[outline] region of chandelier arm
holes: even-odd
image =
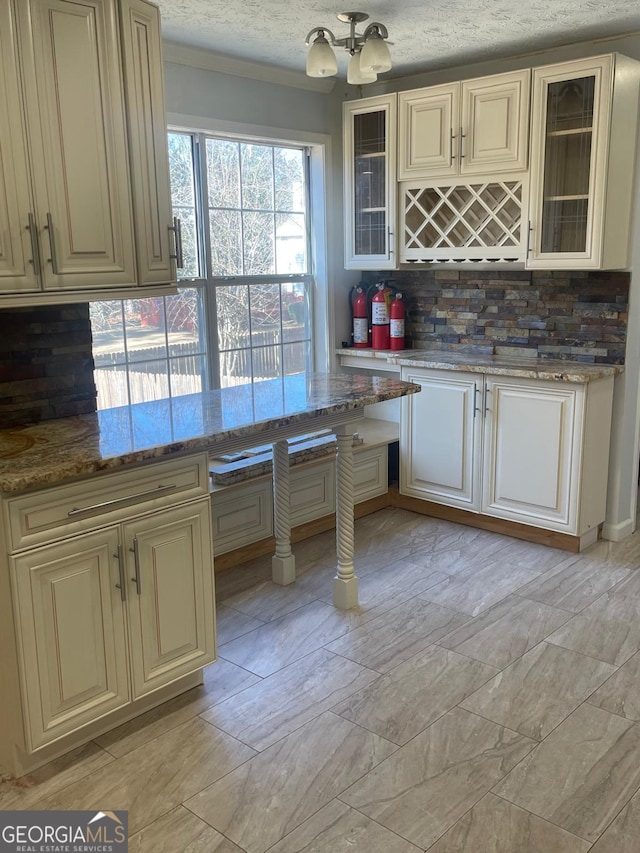
[[[325,37],[328,36],[328,40],[331,45],[335,46],[340,43],[340,40],[336,40],[336,39],[332,31],[326,27],[320,26],[312,29],[307,35],[305,41],[305,45],[309,46],[311,42],[311,38],[317,33],[322,33]]]
[[[383,39],[388,39],[388,32],[386,27],[382,24],[377,22],[372,22],[365,30],[363,35],[364,41],[376,30]]]

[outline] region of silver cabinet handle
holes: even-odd
[[[173,217],[173,225],[167,227],[169,231],[173,232],[174,236],[175,253],[169,256],[176,261],[176,265],[177,269],[184,269],[183,243],[182,240],[181,219],[177,217]]]
[[[530,219],[527,224],[527,232],[526,243],[525,258],[529,258],[528,257],[532,251],[530,243],[531,233],[533,231],[533,227]]]
[[[68,517],[74,517],[78,515],[101,512],[110,509],[116,508],[120,505],[125,504],[131,501],[136,501],[153,496],[154,497],[167,492],[175,490],[178,484],[171,484],[169,485],[160,485],[152,489],[127,496],[92,505],[85,507],[74,507],[68,513]]]
[[[137,538],[133,538],[133,547],[129,549],[134,555],[134,564],[135,572],[134,577],[130,579],[135,582],[137,594],[141,595],[141,579],[140,572],[139,551]]]
[[[474,419],[478,413],[481,412],[481,408],[477,406],[478,396],[480,392],[477,383],[474,383],[474,390],[473,413]]]
[[[122,547],[119,543],[117,553],[114,555],[118,561],[119,573],[119,583],[115,584],[115,587],[120,590],[120,595],[122,602],[126,601],[126,588],[125,571],[124,560],[122,551]]]
[[[48,230],[51,256],[49,260],[52,265],[52,270],[55,275],[59,275],[59,270],[55,242],[55,238],[53,226],[53,222],[51,214],[47,212],[46,216],[47,224],[44,229]]]
[[[450,149],[449,156],[449,165],[450,169],[453,165],[454,157],[454,149],[453,151],[454,142],[456,139],[457,134],[451,129]]]
[[[463,139],[466,138],[466,134],[463,133],[463,129],[464,128],[460,127],[460,135],[459,156],[461,161],[465,156],[463,152]]]
[[[387,256],[390,260],[393,254],[393,242],[394,234],[389,225],[387,229],[388,233],[388,245]]]
[[[35,217],[32,213],[28,213],[28,223],[26,228],[30,233],[32,256],[31,262],[33,265],[35,275],[39,277],[41,273],[41,264],[39,240]]]
[[[484,395],[485,393],[484,415],[486,418],[487,413],[490,412],[489,405],[488,394],[492,392],[490,390],[489,388],[485,386]]]

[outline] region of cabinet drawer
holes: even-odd
[[[7,502],[11,547],[12,551],[35,545],[125,519],[130,516],[134,507],[136,514],[169,505],[173,503],[208,494],[207,468],[205,454],[191,457],[167,461],[107,474],[97,474],[93,478],[59,487],[55,487],[12,499]]]

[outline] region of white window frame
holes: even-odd
[[[274,128],[173,113],[168,113],[167,120],[169,132],[201,133],[271,145],[300,145],[308,148],[310,152],[309,175],[309,216],[311,224],[311,274],[313,278],[311,314],[311,332],[312,360],[315,370],[320,372],[327,371],[331,362],[330,342],[334,340],[332,300],[328,280],[327,209],[330,201],[327,165],[331,156],[331,136],[323,134]],[[215,318],[208,315],[207,324],[215,323]],[[209,353],[210,363],[212,358],[217,359],[217,353]],[[189,286],[188,278],[183,285]],[[283,277],[274,276],[279,280]]]

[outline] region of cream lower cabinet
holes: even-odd
[[[611,377],[582,384],[558,381],[486,376],[481,374],[404,367],[401,378],[421,384],[422,393],[403,400],[400,445],[401,456],[400,487],[402,494],[580,537],[595,537],[605,514],[613,382]]]
[[[179,691],[180,681],[191,675],[194,682],[198,671],[215,659],[215,610],[211,527],[206,458],[202,456],[182,458],[102,475],[78,482],[3,500],[10,551],[0,587],[4,657],[0,665],[5,701],[23,711],[14,731],[0,729],[0,761],[9,767],[14,747],[22,757],[13,766],[29,767],[32,754],[42,749],[65,751],[81,742],[100,724],[103,730],[133,715]],[[13,622],[14,632],[3,632]]]

